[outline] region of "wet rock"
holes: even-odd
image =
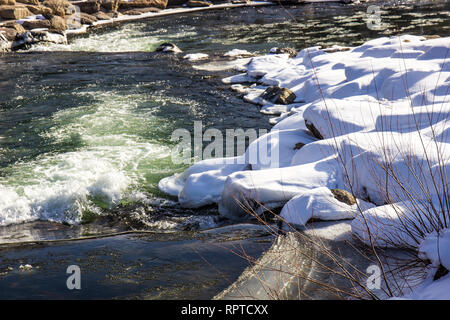
[[[356,200],[354,196],[349,192],[345,190],[339,189],[330,189],[331,193],[333,194],[334,198],[341,202],[351,205],[356,204]]]
[[[52,27],[51,22],[48,20],[30,20],[28,21],[24,21],[22,25],[25,29],[29,30],[41,28],[47,28],[47,29]]]
[[[44,42],[48,42],[60,44],[66,44],[67,40],[66,36],[62,34],[58,34],[47,31],[32,31],[31,34],[33,38],[32,43]]]
[[[190,0],[186,2],[186,5],[189,7],[207,7],[212,5],[212,3],[204,1],[198,0]]]
[[[155,50],[155,51],[160,52],[176,53],[180,53],[183,51],[174,44],[172,43],[162,43],[162,44],[158,46]]]
[[[78,6],[79,7],[81,12],[89,14],[92,14],[97,12],[100,11],[101,4],[100,1],[94,0],[90,0],[88,1],[78,2],[74,2],[73,4]]]
[[[120,9],[143,8],[146,7],[152,7],[161,9],[165,9],[167,5],[168,0],[133,0],[131,1],[120,1],[119,6]]]
[[[277,54],[289,54],[289,57],[292,58],[296,57],[298,55],[298,51],[296,49],[292,48],[287,48],[289,47],[283,48],[279,48],[275,47],[277,48],[272,48],[270,51],[270,53]]]
[[[16,20],[20,19],[25,18],[32,15],[32,13],[25,7],[7,5],[4,5],[0,6],[0,17],[6,19],[11,19]]]
[[[262,98],[268,101],[278,104],[290,104],[295,100],[296,96],[290,89],[277,86],[271,86],[266,89],[262,94]]]

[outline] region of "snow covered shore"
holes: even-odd
[[[422,259],[430,260],[435,268],[442,266],[448,271],[446,258],[450,253],[447,238],[450,219],[449,179],[450,175],[450,124],[450,105],[448,94],[450,79],[450,38],[427,39],[421,36],[404,36],[374,39],[354,48],[335,47],[324,49],[317,47],[304,49],[291,59],[288,54],[271,54],[252,58],[245,68],[247,72],[222,80],[244,95],[244,100],[262,105],[262,111],[280,115],[270,133],[253,142],[244,156],[246,165],[230,163],[229,159],[211,159],[196,163],[183,174],[163,179],[159,185],[161,190],[178,196],[181,203],[192,208],[217,202],[220,214],[234,220],[246,219],[251,211],[258,213],[268,209],[283,207],[280,217],[290,224],[304,225],[312,218],[324,220],[352,219],[352,233],[368,244],[386,247],[405,247],[420,250]],[[278,105],[265,99],[265,91],[270,85],[288,89],[296,96],[290,105]],[[256,161],[250,162],[252,150],[256,150],[262,139],[272,152],[278,152],[278,162],[267,165],[256,155]],[[336,200],[328,189],[343,189],[353,194],[358,201],[351,205]],[[435,282],[445,282],[445,287],[450,288],[450,275],[446,274]],[[440,259],[435,253],[440,252]]]

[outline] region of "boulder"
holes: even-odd
[[[91,15],[97,18],[99,20],[107,20],[112,19],[110,18],[112,17],[107,14],[101,11],[97,12]]]
[[[295,100],[296,96],[294,92],[287,88],[283,88],[278,86],[271,86],[266,89],[262,95],[262,98],[268,101],[272,102],[276,104],[290,104]]]
[[[349,205],[353,205],[356,204],[356,198],[349,192],[345,190],[339,189],[330,189],[331,193],[333,194],[334,198],[341,202],[345,203]]]
[[[16,1],[14,0],[0,0],[0,5],[15,5],[16,3]]]
[[[2,5],[4,6],[0,6],[0,17],[7,19],[16,20],[20,19],[25,18],[32,15],[32,13],[25,7],[16,6],[8,5]]]
[[[50,17],[51,30],[60,33],[64,33],[65,30],[67,30],[67,25],[66,20],[65,20],[59,16],[55,15],[51,16],[53,17]]]
[[[119,7],[120,0],[101,0],[101,7],[108,12],[117,12],[117,11]]]
[[[198,0],[188,0],[186,3],[187,6],[190,7],[207,7],[212,5],[212,3],[204,1]]]
[[[51,28],[51,22],[48,20],[25,20],[22,25],[25,29],[30,30],[42,28]]]
[[[19,2],[23,4],[27,4],[39,6],[40,4],[39,0],[19,0]]]
[[[144,13],[153,12],[158,12],[162,10],[157,8],[151,7],[147,7],[149,8],[139,8],[128,10],[123,12],[123,14],[128,15],[139,15]]]
[[[65,16],[68,9],[71,5],[67,0],[46,0],[43,4],[47,7],[48,7],[52,10],[52,14],[57,16],[64,17]],[[50,16],[44,16],[49,20]]]
[[[17,30],[16,30],[12,28],[6,28],[0,27],[0,32],[4,37],[5,38],[9,41],[13,41],[15,40],[18,33]]]
[[[79,7],[81,12],[89,14],[92,14],[97,12],[100,11],[101,4],[100,1],[94,0],[91,0],[83,2],[78,2],[74,5],[76,5]]]
[[[16,21],[11,21],[6,23],[5,24],[4,22],[3,27],[7,28],[11,28],[15,30],[20,34],[26,32],[25,28],[21,25],[15,22]]]
[[[36,15],[40,14],[44,16],[48,16],[52,14],[53,13],[51,9],[45,6],[41,5],[35,6],[37,5],[26,5],[26,8],[35,15]]]
[[[87,14],[88,13],[81,13],[80,12],[79,17],[81,24],[91,25],[98,20],[95,16]]]
[[[165,9],[167,5],[168,0],[134,0],[130,1],[120,1],[119,8],[124,9],[136,8],[153,7],[163,9]]]

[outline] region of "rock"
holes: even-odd
[[[80,23],[82,24],[91,25],[98,20],[94,15],[90,15],[82,12],[82,13],[79,14]]]
[[[2,5],[4,6],[0,6],[0,17],[4,18],[5,19],[11,19],[16,20],[20,19],[25,18],[32,15],[32,13],[25,7],[14,6],[8,5]]]
[[[133,0],[131,1],[120,1],[119,6],[119,8],[124,9],[137,8],[152,7],[156,8],[165,9],[167,5],[168,0]]]
[[[4,52],[9,51],[11,46],[10,43],[3,34],[4,33],[0,33],[0,52]]]
[[[80,2],[76,2],[76,5],[81,9],[79,10],[83,13],[92,14],[97,12],[100,11],[101,4],[100,1],[94,0],[90,0],[88,1]]]
[[[18,33],[15,29],[11,28],[4,28],[0,27],[0,32],[4,37],[5,38],[9,41],[14,41],[16,38],[18,34]]]
[[[305,124],[308,129],[313,135],[315,137],[320,140],[324,139],[320,132],[317,129],[312,123],[306,120],[305,119]]]
[[[424,35],[423,38],[424,36],[425,40],[435,39],[442,38],[438,35]]]
[[[67,39],[65,35],[57,34],[46,31],[33,31],[31,32],[33,39],[32,41],[35,43],[38,42],[50,42],[60,44],[65,44],[67,43]]]
[[[300,142],[296,144],[293,149],[296,150],[298,150],[302,148],[305,144]]]
[[[107,20],[112,19],[110,18],[112,17],[107,14],[101,11],[98,12],[93,14],[92,16],[96,17],[99,20]]]
[[[292,48],[291,48],[285,47],[287,48],[272,48],[270,51],[271,53],[276,54],[289,54],[289,57],[292,58],[296,57],[298,55],[298,51],[296,49]]]
[[[6,28],[11,28],[17,31],[19,34],[22,33],[26,32],[25,28],[21,25],[15,22],[16,21],[13,21],[2,24],[4,25],[2,26]]]
[[[40,14],[44,16],[48,16],[52,14],[53,13],[51,9],[45,6],[41,5],[38,6],[34,5],[26,5],[27,9],[35,15]]]
[[[14,0],[0,0],[0,5],[15,5],[16,3],[16,1]]]
[[[101,7],[107,11],[110,12],[117,12],[117,11],[119,8],[120,0],[101,0]]]
[[[25,29],[29,30],[41,28],[47,28],[47,29],[52,27],[51,22],[48,20],[27,20],[29,21],[24,21],[22,25]]]
[[[186,3],[189,0],[168,0],[168,2],[167,7],[178,6],[180,6]]]
[[[284,88],[277,86],[273,86],[269,87],[263,92],[262,97],[264,99],[277,104],[290,104],[295,100],[296,96],[290,89]]]
[[[40,4],[39,0],[19,0],[20,3],[26,4],[39,6]]]
[[[51,29],[59,33],[63,33],[66,29],[67,31],[67,25],[66,20],[65,20],[59,16],[55,15],[49,19],[51,24]]]
[[[126,15],[139,15],[144,13],[153,12],[158,12],[162,10],[157,8],[151,7],[147,7],[149,8],[137,8],[130,10],[124,11],[123,14]]]
[[[67,0],[46,0],[43,4],[45,5],[44,6],[48,7],[52,10],[52,14],[57,16],[64,17],[65,16],[68,9],[71,5]],[[51,17],[45,16],[48,20]]]
[[[330,189],[331,193],[333,194],[334,198],[341,202],[351,205],[356,204],[356,200],[354,196],[349,192],[345,190],[339,189]]]
[[[176,53],[180,53],[183,51],[174,44],[172,43],[162,43],[162,44],[158,46],[155,50],[155,51],[160,52]]]
[[[205,1],[197,0],[188,0],[186,3],[187,6],[190,7],[207,7],[212,5],[213,4]]]

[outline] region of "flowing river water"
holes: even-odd
[[[220,70],[225,61],[215,59],[204,68],[194,68],[182,58],[183,54],[202,52],[216,57],[236,47],[261,55],[271,48],[288,46],[300,49],[309,46],[358,45],[369,39],[405,33],[445,36],[449,34],[449,5],[446,1],[432,4],[395,4],[382,10],[382,28],[370,31],[366,26],[367,5],[348,6],[336,3],[311,4],[293,7],[276,6],[209,11],[145,20],[97,30],[89,35],[71,38],[68,45],[38,45],[28,51],[0,55],[0,242],[77,237],[113,231],[136,229],[154,230],[155,234],[144,236],[120,236],[61,245],[6,247],[0,251],[0,298],[46,297],[105,298],[210,298],[233,281],[249,262],[230,252],[234,246],[246,247],[247,253],[257,256],[270,245],[271,235],[263,228],[253,225],[241,225],[230,229],[214,207],[194,210],[181,209],[173,199],[159,192],[156,185],[161,178],[186,169],[186,165],[174,165],[171,160],[171,133],[178,128],[193,130],[193,121],[202,121],[204,128],[230,129],[247,128],[269,129],[268,117],[259,113],[256,106],[245,103],[220,82],[220,78],[232,74],[232,70]],[[79,264],[88,271],[86,289],[74,294],[65,287],[65,268],[70,264]],[[152,52],[161,42],[174,42],[185,52],[179,55]],[[28,263],[34,267],[32,272],[19,271],[18,266]]]

